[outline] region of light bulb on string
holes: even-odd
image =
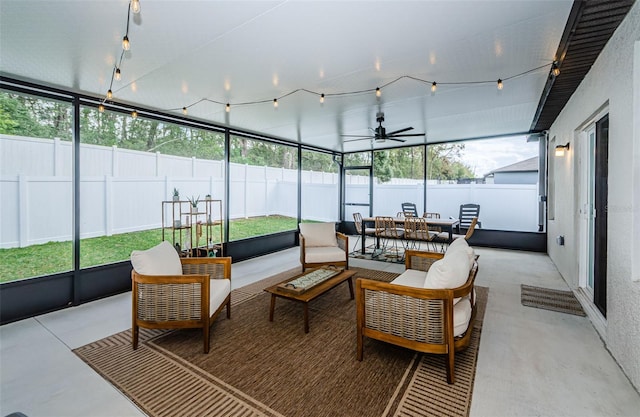
[[[225,110],[228,114],[230,111],[230,105],[228,102],[225,107]]]
[[[112,91],[113,90],[109,89],[106,95],[107,99],[112,99],[113,95]]]
[[[381,95],[381,91],[379,87],[377,87],[376,90],[376,97],[380,97]]]
[[[141,9],[139,0],[131,0],[131,9],[133,12],[134,13],[139,13]]]
[[[323,92],[320,96],[320,103],[323,104],[325,100],[325,96]]]
[[[128,38],[129,37],[125,35],[123,38],[122,42],[122,46],[125,51],[131,50],[130,49],[130,43]]]
[[[121,70],[118,68],[116,68],[114,78],[119,81],[120,79],[121,81]]]
[[[560,71],[556,61],[552,65],[552,72],[555,77],[559,76],[560,75]]]
[[[278,102],[277,98],[274,98],[273,102],[274,108],[278,108]]]
[[[105,108],[103,103],[100,103],[98,107],[99,112],[102,113],[104,112]]]
[[[498,79],[497,82],[497,86],[498,90],[502,90],[503,88],[503,83],[501,79]]]
[[[431,92],[435,93],[437,88],[437,83],[434,81],[431,86]]]
[[[133,110],[131,113],[131,117],[135,119],[138,117],[138,114],[136,110]]]
[[[185,115],[189,114],[188,113],[188,111],[186,107],[183,107],[182,109],[182,113]]]

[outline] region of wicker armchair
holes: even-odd
[[[329,265],[348,269],[348,253],[349,247],[348,238],[345,234],[335,231],[335,223],[300,223],[299,228],[300,260],[303,272],[308,268],[312,268]]]
[[[138,347],[139,327],[155,329],[203,328],[204,353],[208,353],[210,344],[210,326],[226,305],[227,318],[230,318],[231,257],[218,257],[216,258],[180,258],[183,275],[142,275],[132,269],[132,338],[133,350]]]
[[[454,289],[428,289],[364,279],[356,279],[357,326],[357,360],[363,360],[363,344],[365,336],[421,352],[447,355],[447,382],[454,384],[454,364],[455,352],[463,350],[469,345],[476,313],[475,296],[473,289],[478,267],[476,258],[469,273],[466,284]],[[437,260],[443,258],[445,254],[410,250],[406,252],[405,264],[407,269],[426,271]],[[454,334],[454,299],[468,296],[471,303],[471,314],[466,331],[456,338]]]

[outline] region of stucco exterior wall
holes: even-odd
[[[609,124],[609,139],[607,287],[607,316],[603,339],[608,348],[636,389],[640,389],[640,283],[635,259],[640,258],[640,244],[633,230],[640,221],[638,204],[640,188],[634,173],[638,173],[638,150],[640,146],[638,89],[640,80],[637,54],[640,48],[640,2],[636,2],[600,55],[549,131],[549,138],[561,143],[571,142],[571,150],[562,158],[550,156],[555,164],[555,219],[548,222],[548,253],[564,278],[572,289],[578,288],[580,250],[579,231],[581,172],[583,168],[580,156],[585,144],[578,131],[600,109],[608,104]],[[559,235],[565,235],[565,246],[557,246],[555,239]]]

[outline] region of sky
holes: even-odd
[[[463,162],[472,168],[476,178],[480,178],[491,171],[538,155],[539,149],[539,142],[526,142],[526,136],[513,137],[494,139],[470,141],[465,142],[465,149],[463,153]]]

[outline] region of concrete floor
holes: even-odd
[[[608,352],[588,318],[520,306],[520,283],[566,290],[566,285],[547,255],[533,253],[479,248],[479,272],[476,284],[491,287],[484,321],[470,416],[640,416],[640,397]],[[130,328],[130,292],[105,299],[28,319],[0,327],[0,417],[19,411],[30,417],[47,416],[140,416],[145,415],[122,394],[94,372],[72,353],[72,349],[107,336]],[[234,264],[232,269],[233,287],[237,288],[299,265],[298,248]],[[399,265],[353,259],[349,262],[354,266],[400,272],[405,268]]]

